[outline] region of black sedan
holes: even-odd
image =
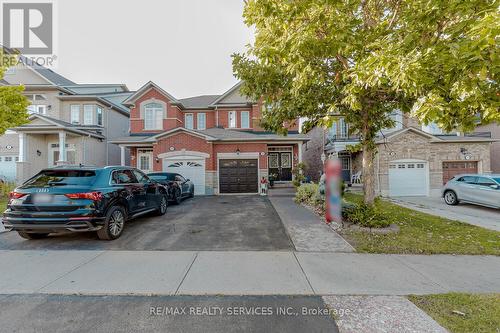
[[[28,239],[45,238],[48,234],[66,231],[76,232],[83,231],[96,231],[99,238],[105,240],[117,239],[122,234],[126,221],[139,216],[150,213],[161,215],[166,213],[168,202],[168,188],[152,180],[139,170],[127,167],[76,167],[66,166],[47,169],[43,170],[10,193],[10,198],[7,208],[3,216],[3,223],[6,229],[17,231],[21,237]]]
[[[180,204],[183,198],[190,198],[194,197],[194,185],[189,179],[185,179],[182,175],[175,173],[158,172],[156,173],[149,173],[148,176],[152,179],[168,187],[169,189],[169,200],[177,204]]]

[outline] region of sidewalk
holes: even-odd
[[[109,295],[273,295],[392,295],[425,294],[452,292],[500,292],[500,257],[486,256],[459,256],[443,255],[423,256],[401,255],[377,255],[346,253],[251,252],[227,252],[113,251],[0,251],[0,294],[22,294],[27,293]]]

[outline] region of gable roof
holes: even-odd
[[[244,81],[240,81],[223,94],[220,96],[215,100],[214,100],[210,106],[213,107],[220,106],[226,104],[226,106],[241,105],[247,105],[253,103],[250,101],[245,97],[239,94],[240,100],[227,102],[227,100],[233,93],[237,93]]]
[[[205,139],[209,141],[212,141],[217,139],[217,138],[205,133],[201,133],[204,131],[191,130],[183,127],[178,127],[173,129],[172,129],[158,134],[147,138],[145,141],[149,141],[154,142],[163,137],[172,135],[178,132],[185,132],[191,135],[194,135]]]
[[[158,91],[169,99],[172,103],[177,104],[181,104],[178,100],[159,86],[153,82],[151,81],[150,81],[145,84],[138,90],[130,96],[124,101],[123,102],[124,105],[131,105],[140,97],[145,93],[152,88],[156,89]]]
[[[179,100],[185,108],[192,109],[206,109],[210,108],[211,104],[221,95],[200,95],[202,96],[197,96],[181,99]]]
[[[375,142],[379,143],[383,143],[387,140],[391,140],[403,134],[408,132],[412,132],[427,138],[430,140],[442,140],[437,137],[433,135],[414,127],[409,127],[402,129],[391,132],[384,136],[379,136],[377,141]]]

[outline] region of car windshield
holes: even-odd
[[[499,185],[500,183],[500,177],[496,177],[492,179],[497,182]]]
[[[172,181],[175,179],[175,175],[173,174],[149,174],[148,177],[154,180],[159,181],[166,181],[164,180]]]
[[[52,186],[73,185],[79,185],[88,186],[93,184],[96,178],[96,172],[91,170],[44,170],[34,177],[29,180],[24,184],[23,184],[22,188],[31,188]]]

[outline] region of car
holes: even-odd
[[[181,175],[176,173],[160,172],[156,172],[154,173],[148,173],[148,177],[168,187],[169,189],[169,200],[174,202],[176,204],[180,204],[183,198],[190,198],[194,197],[194,185],[190,179],[186,179]]]
[[[462,174],[454,177],[446,183],[442,190],[442,196],[446,204],[451,205],[456,205],[460,202],[464,202],[495,208],[500,208],[500,175],[490,174],[491,175],[469,174]]]
[[[165,215],[168,205],[168,188],[152,180],[139,170],[129,167],[102,167],[62,166],[53,168],[44,169],[11,192],[7,208],[3,215],[3,223],[6,229],[17,231],[21,237],[28,239],[38,239],[47,237],[50,233],[95,231],[101,240],[112,240],[120,237],[128,220],[150,213],[158,215]]]

